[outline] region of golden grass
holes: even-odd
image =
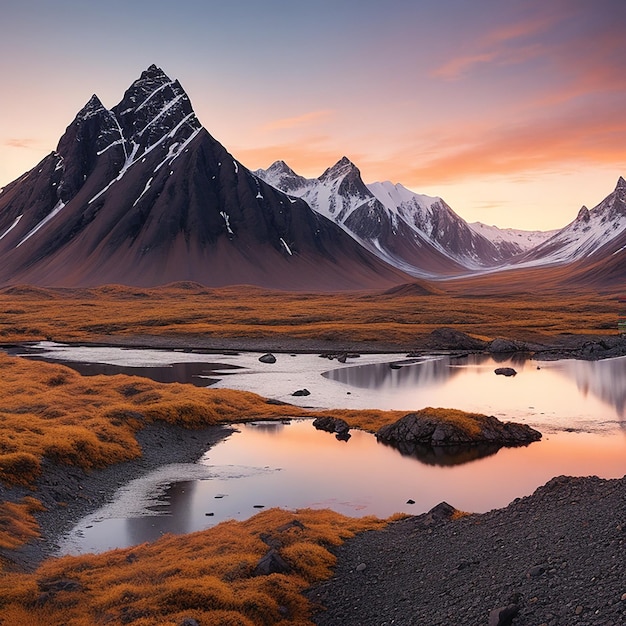
[[[616,333],[619,308],[618,294],[589,292],[540,292],[493,290],[494,279],[477,278],[472,281],[451,281],[441,285],[441,293],[423,295],[370,293],[315,294],[266,291],[249,287],[210,289],[191,284],[149,289],[112,286],[89,289],[46,289],[26,287],[14,287],[0,291],[0,341],[9,342],[50,338],[60,341],[108,340],[112,337],[128,338],[145,335],[182,339],[205,338],[286,338],[352,342],[376,342],[409,346],[438,327],[447,326],[487,338],[505,336],[517,339],[539,339],[561,333]]]
[[[0,480],[6,484],[31,484],[39,474],[41,458],[46,457],[60,463],[74,465],[86,469],[97,468],[138,457],[140,449],[134,435],[142,427],[157,420],[192,428],[199,428],[216,424],[306,414],[296,407],[271,405],[255,394],[224,389],[201,388],[180,384],[162,384],[138,377],[118,376],[83,377],[66,366],[29,361],[0,354]]]
[[[125,623],[127,619],[138,626],[159,625],[178,625],[184,617],[196,619],[200,625],[226,624],[251,625],[310,625],[311,605],[300,592],[312,584],[329,576],[336,559],[329,549],[358,532],[382,528],[386,522],[372,518],[349,518],[331,511],[302,510],[294,513],[272,508],[244,522],[227,521],[207,530],[183,536],[167,536],[154,543],[100,554],[49,560],[32,574],[5,574],[0,576],[0,613],[6,624],[28,624],[32,626],[85,626],[100,623]],[[270,550],[261,538],[269,537],[291,569],[289,573],[254,576],[255,565]],[[53,591],[64,585],[65,590]]]
[[[371,432],[375,432],[383,426],[395,422],[410,411],[357,410],[341,409],[337,410],[319,411],[315,416],[329,416],[343,419],[350,427]],[[481,426],[487,416],[476,413],[470,413],[455,409],[426,407],[415,411],[410,412],[443,422],[451,423],[471,437],[481,434]]]
[[[14,549],[33,539],[39,537],[39,530],[38,525],[33,515],[34,512],[43,510],[43,507],[39,501],[31,497],[24,497],[20,503],[4,502],[0,503],[0,548],[9,549]]]

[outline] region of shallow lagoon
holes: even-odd
[[[259,507],[328,507],[350,515],[374,514],[385,518],[395,512],[421,513],[444,500],[463,510],[480,512],[505,505],[559,474],[622,477],[626,472],[626,431],[624,419],[626,391],[626,358],[595,362],[573,361],[538,362],[521,359],[494,361],[490,356],[472,355],[462,358],[436,357],[405,359],[396,355],[365,355],[342,364],[308,354],[277,354],[277,364],[260,364],[256,353],[222,355],[111,348],[80,348],[41,343],[37,347],[47,359],[95,362],[127,368],[195,363],[189,370],[198,383],[248,390],[303,406],[331,408],[373,408],[409,410],[432,406],[445,406],[484,413],[529,424],[545,433],[542,441],[526,447],[506,449],[462,464],[462,459],[445,459],[446,465],[437,465],[432,458],[407,457],[378,443],[371,434],[355,431],[348,442],[337,441],[331,434],[316,431],[308,420],[238,425],[238,431],[208,451],[198,464],[167,466],[122,488],[114,502],[81,521],[62,543],[61,552],[99,551],[154,539],[166,532],[182,533],[202,529],[229,518],[243,519],[259,511]],[[513,378],[494,375],[494,368],[511,365],[519,373]],[[311,396],[292,397],[293,390],[308,388]],[[202,363],[212,363],[203,374]]]

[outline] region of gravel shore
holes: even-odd
[[[61,466],[44,460],[42,474],[34,489],[20,488],[7,489],[0,484],[0,501],[15,501],[26,495],[33,496],[42,502],[47,511],[35,514],[41,529],[41,539],[29,543],[19,550],[6,551],[0,550],[0,555],[21,569],[32,570],[45,558],[54,554],[58,549],[58,541],[63,534],[71,529],[81,518],[111,501],[118,488],[134,479],[138,478],[161,466],[173,463],[191,463],[196,461],[211,447],[232,433],[234,428],[223,426],[214,426],[199,430],[191,430],[158,422],[149,425],[137,433],[136,437],[142,448],[142,458],[110,466],[104,469],[87,472],[73,466]]]
[[[504,509],[452,519],[441,505],[430,514],[405,519],[391,524],[384,530],[364,533],[345,543],[337,549],[338,564],[333,578],[308,591],[308,598],[326,608],[315,615],[314,622],[320,626],[435,626],[439,625],[492,626],[511,624],[515,626],[617,626],[626,622],[626,479],[602,480],[596,477],[578,478],[556,477],[528,497],[516,500]],[[516,616],[512,622],[498,613],[507,607]]]

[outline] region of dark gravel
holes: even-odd
[[[454,519],[425,515],[405,519],[391,524],[384,530],[364,533],[337,548],[338,563],[334,577],[308,591],[308,598],[325,607],[313,620],[320,626],[446,625],[485,626],[509,623],[490,616],[493,610],[510,606],[518,610],[512,626],[559,626],[580,625],[615,626],[626,623],[626,477],[618,480],[602,480],[596,477],[580,478],[556,477],[528,497],[516,500],[506,508]]]

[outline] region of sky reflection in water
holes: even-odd
[[[597,362],[564,361],[542,362],[520,360],[497,362],[483,355],[471,355],[463,359],[428,359],[412,364],[399,360],[401,369],[392,369],[382,358],[364,357],[340,368],[326,371],[334,365],[314,355],[279,358],[278,367],[258,365],[258,354],[213,358],[209,360],[241,365],[246,369],[234,370],[222,386],[272,390],[267,395],[304,404],[339,406],[341,402],[383,408],[421,408],[425,406],[449,406],[528,423],[544,432],[544,439],[527,447],[504,449],[461,465],[442,466],[402,455],[392,448],[378,444],[371,434],[355,431],[348,442],[337,441],[332,434],[316,431],[309,421],[247,425],[207,452],[200,465],[173,466],[133,483],[125,496],[80,522],[61,546],[61,552],[99,551],[155,539],[165,533],[183,533],[205,528],[225,519],[245,519],[258,511],[256,506],[331,508],[349,515],[375,514],[384,518],[396,512],[422,513],[444,500],[462,510],[479,512],[506,505],[515,498],[528,495],[555,475],[597,475],[607,478],[623,476],[626,472],[626,435],[623,426],[626,391],[626,359]],[[513,379],[495,375],[493,369],[499,366],[513,366],[519,372]],[[314,392],[310,397],[292,398],[289,391],[306,386]],[[355,364],[368,359],[374,361],[363,367]],[[147,503],[136,509],[142,498]]]

